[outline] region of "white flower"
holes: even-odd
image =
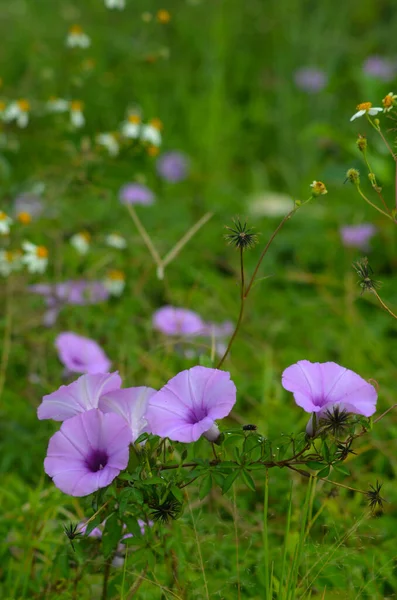
[[[84,49],[90,47],[91,41],[89,37],[83,30],[80,25],[73,25],[70,29],[67,36],[66,43],[67,47],[73,48],[78,47]]]
[[[21,251],[10,251],[0,250],[0,275],[5,277],[9,276],[11,272],[16,271],[20,269],[22,265],[21,256]]]
[[[391,92],[385,96],[382,101],[383,107],[384,112],[389,112],[396,104],[397,99],[397,95],[393,94],[393,92]]]
[[[19,128],[25,128],[29,121],[30,103],[24,99],[20,99],[8,105],[5,109],[3,113],[2,117],[5,122],[11,122],[15,120]]]
[[[127,119],[122,125],[121,130],[124,137],[131,139],[135,139],[139,138],[141,130],[141,119],[139,115],[135,114],[130,114]]]
[[[125,0],[105,0],[105,6],[109,9],[116,9],[123,10],[125,7]]]
[[[162,141],[161,133],[162,125],[161,121],[157,119],[153,119],[147,124],[142,126],[141,133],[140,137],[142,141],[147,142],[154,146],[160,146]]]
[[[97,135],[96,140],[98,145],[100,145],[107,149],[110,156],[117,156],[119,152],[119,144],[116,135],[109,133],[104,133]]]
[[[110,247],[112,247],[118,249],[125,249],[127,246],[127,242],[125,238],[120,235],[116,233],[113,233],[106,236],[106,244]]]
[[[368,114],[371,116],[373,116],[383,111],[383,109],[379,107],[372,107],[372,103],[370,102],[365,102],[360,104],[356,107],[358,111],[351,117],[350,121],[352,121],[359,117],[364,116],[362,115]]]
[[[249,209],[252,216],[257,217],[265,216],[272,217],[280,217],[284,216],[294,208],[294,200],[288,195],[270,191],[263,191],[265,192],[258,193],[252,196],[249,200]]]
[[[0,235],[8,235],[10,231],[10,225],[11,225],[13,221],[7,214],[2,211],[0,211]]]
[[[70,105],[69,101],[64,99],[55,97],[51,97],[48,101],[47,104],[47,108],[49,112],[54,113],[63,113],[68,111],[70,107]]]
[[[48,251],[46,247],[42,246],[38,246],[30,242],[26,241],[27,242],[23,242],[22,247],[25,253],[22,258],[22,263],[27,266],[28,271],[31,273],[43,273],[46,269],[48,262]]]
[[[125,276],[123,272],[118,270],[112,270],[108,272],[108,273],[103,283],[105,287],[111,295],[115,296],[119,296],[123,293],[125,286]]]
[[[85,119],[84,115],[82,111],[84,106],[82,102],[77,100],[75,100],[70,102],[70,117],[72,125],[76,128],[82,128],[85,124]]]
[[[80,255],[86,255],[90,247],[90,243],[91,237],[88,232],[83,231],[75,234],[70,238],[70,243]]]

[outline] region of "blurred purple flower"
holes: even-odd
[[[133,443],[143,432],[149,432],[148,425],[146,418],[146,412],[149,400],[157,391],[151,388],[142,386],[122,389],[114,389],[101,395],[98,407],[105,413],[111,412],[116,413],[123,417],[127,422],[131,429]]]
[[[52,326],[55,322],[62,307],[67,304],[84,306],[98,303],[105,301],[109,298],[109,292],[102,282],[96,281],[73,280],[63,282],[54,284],[38,284],[29,286],[29,291],[44,296],[48,311],[44,314],[43,321],[46,326]]]
[[[340,233],[342,240],[343,244],[347,247],[358,248],[365,251],[369,250],[369,243],[370,239],[374,236],[377,230],[375,226],[371,224],[364,224],[360,225],[344,226],[340,228]]]
[[[111,362],[102,349],[94,340],[76,334],[72,332],[63,332],[56,337],[55,344],[58,351],[58,355],[60,360],[69,371],[80,373],[107,373],[111,367]]]
[[[300,68],[295,71],[294,78],[296,86],[302,90],[309,93],[318,93],[324,89],[328,82],[328,78],[325,72],[315,67],[308,67],[310,66]]]
[[[357,374],[333,362],[319,363],[313,363],[303,360],[285,369],[282,376],[282,384],[285,389],[293,393],[296,404],[309,413],[316,413],[317,419],[326,418],[328,411],[332,412],[335,407],[350,413],[359,414],[368,417],[376,411],[377,393],[376,389]],[[312,433],[312,419],[310,419],[307,428],[308,433]]]
[[[195,336],[202,334],[207,326],[198,314],[191,310],[169,306],[164,306],[155,312],[152,319],[153,327],[157,330],[166,335]]]
[[[121,379],[117,372],[109,374],[87,374],[80,377],[77,380],[66,386],[62,386],[54,392],[43,397],[42,402],[39,406],[37,411],[39,420],[48,419],[52,419],[56,421],[64,421],[78,414],[98,407],[100,400],[102,396],[121,388]]]
[[[100,538],[101,538],[103,534],[102,529],[98,528],[100,527],[95,527],[88,535],[87,537]],[[78,525],[78,531],[85,536],[87,528],[88,524],[87,522],[83,522]]]
[[[187,157],[183,153],[176,151],[172,151],[165,153],[158,158],[156,166],[158,174],[166,180],[175,183],[183,180],[187,178],[189,167],[189,162]]]
[[[397,63],[386,58],[379,56],[375,55],[367,58],[363,64],[363,69],[364,73],[374,78],[384,82],[388,82],[393,80],[396,75],[397,71]]]
[[[197,366],[188,370],[182,371],[174,377],[159,391],[150,398],[146,415],[151,432],[162,437],[168,437],[172,440],[188,443],[196,441],[204,434],[210,441],[215,441],[219,436],[219,430],[214,420],[228,416],[236,400],[236,388],[228,372],[204,367]]]
[[[54,434],[50,440],[44,465],[45,472],[53,479],[54,483],[61,491],[72,496],[86,496],[101,488],[108,486],[128,464],[129,456],[129,446],[131,442],[131,431],[124,419],[113,413],[103,414],[99,409],[94,409],[75,416],[65,421],[58,432]]]
[[[142,184],[136,183],[130,183],[125,185],[120,189],[119,194],[119,199],[122,204],[127,204],[152,205],[154,202],[154,194],[149,188]]]
[[[35,218],[40,216],[44,209],[42,200],[37,196],[33,194],[22,194],[16,197],[14,201],[14,214],[17,215],[21,213],[28,213],[31,217]]]

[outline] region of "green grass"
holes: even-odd
[[[191,308],[210,321],[237,320],[239,255],[225,244],[223,227],[236,215],[250,216],[249,197],[268,191],[290,194],[295,199],[307,199],[313,178],[324,180],[330,193],[303,208],[284,228],[261,266],[259,281],[248,301],[243,325],[226,365],[238,388],[238,401],[227,426],[253,422],[270,439],[305,430],[306,417],[280,385],[282,369],[298,360],[335,361],[379,383],[379,414],[395,402],[396,325],[369,294],[362,297],[350,264],[361,255],[342,247],[338,230],[345,223],[372,221],[379,229],[369,257],[377,279],[383,280],[382,297],[393,308],[397,303],[395,226],[370,209],[344,180],[346,170],[354,166],[362,171],[363,189],[372,194],[355,143],[356,133],[368,133],[370,158],[390,206],[394,203],[394,164],[364,120],[348,123],[357,103],[371,99],[375,105],[394,87],[365,78],[360,67],[369,54],[393,55],[397,17],[391,1],[314,2],[293,0],[203,0],[199,3],[131,0],[125,12],[107,11],[99,0],[30,3],[16,0],[1,6],[1,99],[29,98],[35,113],[26,131],[9,129],[9,145],[0,158],[1,208],[10,209],[14,197],[40,180],[45,183],[46,216],[15,235],[48,245],[51,255],[49,271],[42,278],[15,277],[7,310],[7,286],[1,282],[0,344],[7,349],[8,324],[11,317],[10,353],[2,365],[6,376],[0,404],[0,597],[6,600],[58,598],[62,600],[101,598],[104,566],[100,548],[91,538],[77,541],[74,553],[61,526],[93,513],[89,501],[67,498],[44,476],[42,463],[54,424],[37,420],[35,411],[43,396],[62,384],[62,369],[52,343],[58,331],[72,330],[100,341],[128,385],[162,386],[175,373],[194,364],[176,353],[171,343],[151,330],[152,311],[167,303]],[[146,548],[130,552],[123,568],[111,568],[108,598],[265,599],[272,589],[274,598],[381,599],[397,595],[395,530],[396,524],[397,418],[393,411],[358,443],[346,462],[352,476],[331,475],[333,479],[363,490],[378,479],[384,483],[385,515],[373,519],[362,496],[318,482],[312,495],[308,481],[297,473],[269,470],[269,485],[258,475],[255,493],[238,481],[223,497],[218,487],[200,502],[198,486],[188,487],[190,506],[179,520],[150,532]],[[139,103],[146,118],[158,117],[164,122],[164,149],[181,149],[192,158],[190,179],[174,186],[158,179],[152,158],[127,152],[112,160],[88,142],[97,132],[116,130],[128,106]],[[43,302],[25,291],[28,283],[101,275],[106,264],[127,271],[127,287],[122,297],[97,306],[63,308],[55,329],[42,328]],[[121,184],[142,176],[157,195],[156,206],[137,211],[162,256],[209,210],[215,214],[167,268],[165,282],[157,281],[152,261],[127,212],[116,197]],[[82,135],[69,132],[60,118],[40,114],[40,105],[51,95],[83,99],[88,123]],[[303,64],[315,64],[327,71],[331,82],[324,93],[310,96],[294,88],[293,71]],[[92,48],[70,53],[64,45],[67,28],[78,21],[92,37]],[[85,259],[77,258],[68,242],[70,235],[87,227],[93,234],[93,249]],[[113,254],[102,244],[103,235],[116,229],[129,239],[128,251]],[[251,221],[264,245],[280,220],[264,216]],[[140,14],[166,7],[172,15],[168,26],[143,22]],[[258,247],[246,254],[247,271],[252,272],[260,251]],[[166,46],[170,59],[145,60]],[[80,64],[87,56],[95,61],[92,71],[83,71]],[[263,514],[265,491],[268,510]]]

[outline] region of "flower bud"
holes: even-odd
[[[312,196],[317,197],[315,196],[324,195],[328,193],[328,192],[325,185],[320,181],[315,181],[315,179],[312,184],[310,184],[311,189],[312,187]]]
[[[348,170],[346,174],[346,180],[348,180],[355,185],[359,185],[360,181],[359,171],[356,169],[351,168],[351,169]]]
[[[358,140],[357,138],[356,144],[358,148],[361,152],[365,152],[367,148],[367,140],[365,136],[363,136],[359,135]]]

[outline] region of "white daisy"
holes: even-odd
[[[124,249],[127,247],[127,243],[126,239],[122,236],[116,233],[112,233],[112,234],[107,235],[105,240],[107,245],[110,247],[118,249]]]
[[[360,104],[356,107],[358,112],[357,112],[351,117],[350,121],[352,121],[359,117],[364,116],[362,115],[368,114],[371,116],[377,115],[378,113],[383,111],[383,108],[377,107],[372,107],[372,103],[370,102],[365,102]]]
[[[19,128],[25,128],[29,121],[30,104],[26,99],[21,99],[16,101],[9,104],[5,109],[3,113],[2,117],[5,122],[10,122],[15,121]]]
[[[130,114],[127,119],[122,125],[121,130],[124,137],[131,139],[135,139],[139,138],[141,130],[141,119],[139,115],[135,114]]]
[[[153,119],[147,124],[142,126],[140,138],[141,137],[142,142],[146,142],[154,146],[160,146],[162,141],[161,133],[162,125],[161,121],[158,119]]]
[[[74,234],[70,239],[70,243],[75,249],[79,254],[83,255],[87,254],[88,250],[89,250],[90,246],[91,237],[89,233],[85,231]]]
[[[103,283],[105,287],[111,295],[115,296],[119,296],[123,293],[125,286],[125,275],[122,271],[118,270],[112,270],[108,272],[108,273]]]
[[[67,47],[72,48],[80,47],[84,49],[90,47],[91,41],[89,37],[84,31],[80,25],[73,25],[69,30],[67,37],[66,42]]]
[[[110,156],[117,156],[119,152],[119,144],[116,135],[112,133],[104,133],[97,135],[96,140],[97,144],[102,146],[107,149]]]
[[[42,246],[38,246],[30,242],[27,241],[22,243],[22,247],[24,251],[24,254],[22,258],[22,262],[27,268],[30,273],[42,273],[45,271],[48,264],[48,251],[46,247]]]
[[[0,275],[4,277],[8,277],[14,269],[14,253],[10,251],[0,250]]]
[[[389,112],[397,103],[397,95],[393,94],[393,92],[391,92],[385,96],[382,101],[383,107],[384,112]]]
[[[47,106],[48,111],[52,113],[63,113],[68,111],[70,107],[70,105],[69,101],[61,98],[59,98],[52,96],[48,101],[46,106]]]
[[[0,235],[8,235],[10,231],[10,225],[11,225],[13,221],[5,212],[1,211],[0,212]]]
[[[105,0],[105,6],[109,9],[116,9],[123,10],[125,7],[125,0]]]
[[[70,102],[70,118],[72,125],[76,128],[82,128],[85,124],[85,118],[83,113],[83,109],[84,105],[81,101],[75,100]]]

